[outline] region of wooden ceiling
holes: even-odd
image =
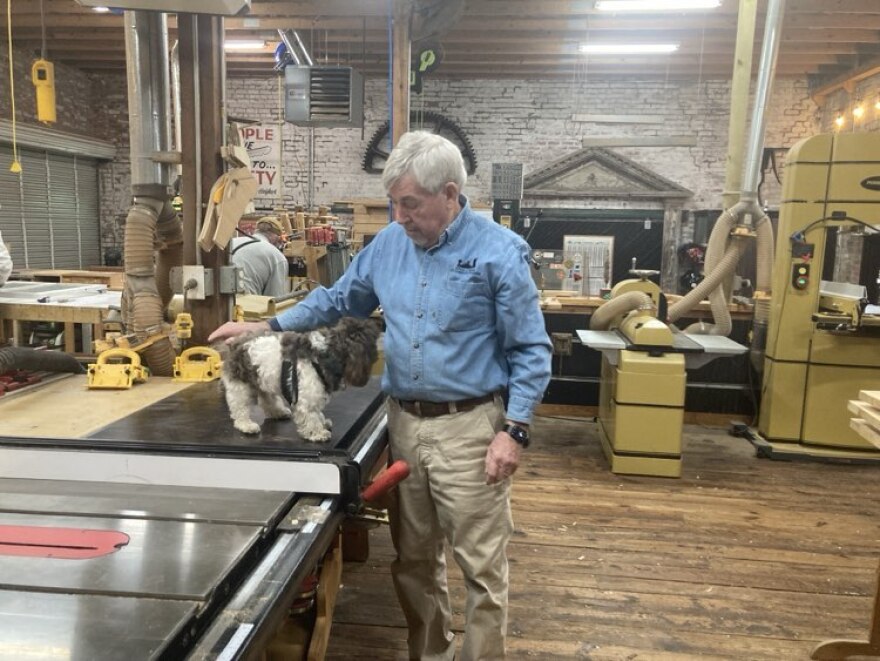
[[[724,0],[718,9],[685,12],[625,13],[612,14],[596,11],[594,0],[466,0],[459,20],[439,38],[444,54],[442,63],[432,76],[446,78],[582,79],[586,77],[619,76],[695,78],[728,77],[732,69],[739,0]],[[388,12],[393,0],[253,0],[249,14],[225,19],[226,39],[263,39],[267,44],[262,53],[228,53],[227,66],[230,75],[275,75],[273,50],[279,42],[278,29],[296,29],[316,63],[352,65],[368,76],[387,76]],[[880,0],[787,0],[777,76],[811,76],[815,85],[828,85],[840,80],[864,77],[880,71]],[[13,41],[16,47],[39,52],[44,25],[49,59],[91,72],[124,71],[123,16],[97,13],[70,0],[12,0]],[[631,56],[585,56],[576,49],[584,42],[636,42],[677,42],[681,48],[671,55]],[[760,0],[754,61],[759,59],[766,0]],[[174,38],[175,16],[168,21]],[[5,11],[0,22],[6,34]]]

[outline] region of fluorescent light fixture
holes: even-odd
[[[722,0],[596,0],[595,9],[601,11],[643,11],[647,12],[713,9],[720,6]]]
[[[93,11],[99,13],[106,13],[110,11],[109,7],[105,6],[96,6],[92,8]]]
[[[224,49],[228,51],[246,51],[263,50],[266,46],[265,40],[230,40],[224,42]]]
[[[580,52],[587,54],[606,54],[613,55],[636,54],[666,54],[674,52],[679,48],[678,44],[671,43],[643,44],[622,44],[600,43],[590,43],[586,44],[581,44],[579,48]]]

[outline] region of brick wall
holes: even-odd
[[[471,140],[479,162],[465,189],[474,199],[489,202],[492,162],[522,162],[527,174],[570,152],[580,149],[584,136],[695,136],[698,146],[690,148],[622,148],[615,150],[696,193],[687,206],[698,208],[715,208],[720,205],[727,145],[729,86],[726,80],[707,80],[699,84],[661,81],[615,80],[540,82],[476,80],[450,81],[426,81],[423,94],[412,98],[412,110],[434,110],[457,122]],[[315,129],[314,185],[313,204],[355,197],[383,197],[379,175],[366,175],[359,167],[368,143],[378,126],[387,119],[387,91],[385,81],[371,80],[366,82],[365,129]],[[782,79],[775,84],[765,142],[768,146],[786,147],[818,131],[818,114],[804,80]],[[266,122],[279,122],[282,114],[276,78],[268,79],[230,79],[228,86],[229,114]],[[309,129],[283,123],[284,172],[282,193],[286,204],[307,203],[309,196],[308,143]],[[572,114],[616,114],[660,116],[661,124],[612,124],[572,121]],[[778,199],[778,188],[769,182],[763,192],[772,206]],[[584,206],[584,201],[556,200],[553,206]]]
[[[594,80],[581,76],[568,81],[425,80],[423,94],[412,98],[412,109],[437,111],[455,121],[470,139],[479,160],[465,190],[475,202],[489,202],[492,162],[522,162],[526,174],[582,147],[582,139],[589,136],[695,136],[698,145],[688,148],[618,148],[621,154],[694,192],[687,209],[720,208],[727,141],[729,90],[728,81]],[[280,124],[283,135],[282,194],[284,204],[323,204],[359,197],[384,197],[379,175],[366,174],[360,167],[371,136],[387,118],[387,85],[382,79],[365,82],[365,129],[311,129],[282,122],[281,97],[277,77],[230,78],[227,89],[229,115]],[[60,65],[56,69],[59,120],[57,128],[113,141],[118,146],[116,159],[100,168],[102,241],[105,247],[122,244],[122,229],[130,198],[126,87],[124,75],[88,75]],[[805,80],[778,79],[773,90],[765,145],[784,148],[818,131],[828,123],[810,98]],[[30,57],[26,54],[15,57],[17,115],[21,121],[33,122],[33,87],[29,81]],[[574,121],[573,114],[658,115],[660,124],[617,124]],[[605,201],[554,200],[553,206],[625,206]],[[778,201],[778,185],[770,175],[762,192],[772,207]],[[9,95],[0,95],[0,117],[10,116]],[[271,206],[277,200],[256,200],[259,206]],[[309,144],[313,132],[314,156],[310,161]],[[685,222],[682,239],[693,229]],[[5,60],[0,59],[0,74],[5,75]]]

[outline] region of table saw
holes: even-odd
[[[292,421],[267,420],[259,437],[243,436],[232,427],[218,383],[177,384],[156,377],[127,391],[89,391],[80,375],[63,378],[42,388],[0,399],[0,659],[216,659],[248,658],[258,653],[273,635],[304,578],[311,573],[337,535],[342,518],[358,509],[360,489],[383,456],[386,443],[386,413],[377,376],[364,387],[335,392],[325,412],[334,423],[332,440],[320,445],[299,440]]]

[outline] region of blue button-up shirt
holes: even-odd
[[[397,222],[380,231],[331,288],[320,288],[273,320],[280,329],[302,331],[334,322],[341,316],[365,317],[381,305],[386,325],[384,348],[386,367],[383,377],[383,391],[398,399],[446,402],[470,398],[508,389],[507,419],[528,423],[550,380],[551,346],[539,306],[539,295],[529,270],[529,247],[521,237],[473,211],[462,196],[462,211],[440,236],[438,244],[426,250],[412,242]]]

